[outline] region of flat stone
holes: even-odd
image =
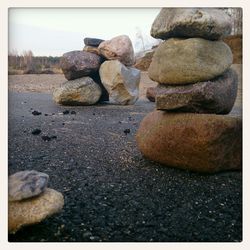
[[[47,174],[33,170],[27,170],[23,171],[17,172],[16,173],[8,177],[8,197],[9,201],[17,201],[25,199],[36,196],[40,194],[44,191],[47,186],[49,178]]]
[[[160,84],[157,86],[156,99],[156,108],[160,110],[169,110],[183,112],[204,113],[227,114],[231,111],[235,102],[237,94],[238,84],[238,80],[237,73],[233,69],[229,69],[221,76],[209,81],[196,83],[194,84],[179,86],[168,86]]]
[[[38,196],[28,199],[20,201],[9,201],[8,206],[8,229],[9,233],[14,233],[20,229],[21,227],[29,225],[38,223],[47,218],[61,211],[63,207],[64,203],[64,199],[62,194],[53,189],[47,188],[43,193]]]
[[[149,76],[152,80],[160,83],[180,85],[210,80],[224,73],[232,64],[233,56],[231,51],[228,45],[221,41],[210,41],[200,38],[178,39],[172,38],[161,43],[154,53],[148,72]]]
[[[134,50],[132,44],[132,43],[129,37],[125,35],[121,35],[113,38],[111,40],[107,40],[101,43],[98,48],[101,55],[110,60],[118,60],[122,63],[127,66],[131,66],[135,63]]]
[[[138,147],[144,156],[150,160],[160,163],[169,167],[173,167],[193,171],[208,173],[213,173],[226,170],[240,170],[242,167],[242,118],[237,116],[206,114],[182,113],[165,112],[164,111],[155,111],[148,114],[142,121],[138,130],[136,137]]]
[[[111,61],[105,61],[101,66],[99,71],[101,80],[104,86],[107,90],[109,94],[109,98],[110,102],[114,104],[125,105],[129,105],[135,103],[139,97],[140,70],[131,67],[127,67],[117,60],[113,60]]]
[[[96,54],[85,51],[72,51],[64,54],[63,55],[60,62],[60,66],[63,72],[65,77],[67,80],[71,80],[83,77],[84,76],[89,76],[89,75],[98,71],[101,64],[103,60],[100,56],[96,55]]]
[[[98,102],[101,96],[102,92],[102,91],[99,85],[93,81],[93,79],[89,77],[83,77],[74,80],[68,81],[64,83],[58,88],[53,92],[53,98],[56,103],[64,105],[81,106],[88,105],[92,105]]]
[[[99,43],[102,43],[104,40],[96,38],[90,38],[86,37],[85,39],[84,37],[84,44],[88,46],[97,47],[101,44]]]
[[[231,34],[232,24],[231,17],[222,10],[214,8],[163,8],[158,15],[154,21],[151,28],[151,36],[165,40],[169,38],[176,37],[197,37],[204,38],[210,40],[217,40],[224,36]]]
[[[100,55],[100,53],[98,47],[89,46],[85,46],[83,49],[83,51],[89,52],[92,53],[99,55]]]

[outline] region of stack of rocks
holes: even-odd
[[[231,30],[230,18],[220,9],[173,9],[163,8],[152,25],[151,32],[152,37],[167,40],[160,44],[155,53],[149,68],[149,77],[159,83],[155,91],[157,110],[147,115],[141,123],[137,135],[137,142],[140,150],[147,158],[169,166],[201,172],[215,172],[230,169],[240,169],[242,165],[242,147],[241,143],[242,123],[241,117],[234,117],[227,115],[233,107],[237,94],[237,87],[238,81],[236,72],[230,69],[233,57],[230,48],[223,42],[219,40],[222,36],[229,34]]]
[[[65,105],[91,105],[100,102],[106,102],[108,101],[113,104],[126,105],[135,103],[139,96],[140,71],[132,67],[135,60],[133,47],[131,41],[128,36],[122,35],[106,41],[94,38],[85,38],[84,40],[85,46],[82,51],[72,51],[64,54],[61,60],[61,67],[64,74],[68,81],[59,88],[54,91],[54,99],[57,103]]]
[[[54,190],[47,187],[49,176],[46,174],[32,170],[27,170],[25,171],[21,171],[9,176],[8,185],[8,210],[9,208],[8,217],[8,229],[9,233],[14,233],[22,227],[28,225],[38,223],[48,217],[54,214],[59,212],[63,207],[64,203],[64,199],[62,194]]]

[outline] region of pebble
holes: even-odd
[[[37,115],[41,115],[42,113],[38,111],[35,110],[31,113],[36,116]]]
[[[46,141],[50,141],[52,139],[48,136],[42,136],[42,138],[41,136],[42,140]]]
[[[50,141],[51,139],[55,139],[58,137],[55,135],[51,135],[53,136],[42,136],[41,138],[45,141]]]
[[[64,115],[69,114],[69,110],[66,110],[64,111],[63,112]]]
[[[123,132],[127,135],[129,132],[130,134],[130,129],[125,129]]]
[[[41,130],[39,129],[34,129],[32,132],[33,135],[39,135],[41,132]]]

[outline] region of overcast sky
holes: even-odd
[[[64,53],[73,50],[81,50],[84,46],[83,41],[84,37],[94,37],[106,40],[119,35],[125,34],[129,36],[133,43],[135,51],[142,50],[142,43],[140,39],[136,38],[136,34],[139,30],[142,32],[146,50],[158,42],[150,36],[150,30],[152,23],[160,10],[159,8],[114,8],[110,9],[106,8],[70,8],[66,9],[40,8],[11,8],[9,11],[9,51],[17,50],[19,54],[26,50],[31,50],[35,56],[60,56]]]

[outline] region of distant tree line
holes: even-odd
[[[34,56],[33,52],[31,50],[25,51],[24,50],[22,54],[19,55],[16,50],[9,52],[8,56],[8,60],[9,72],[19,70],[24,72],[22,73],[54,73],[52,72],[56,70],[55,69],[59,70],[60,66],[59,67],[61,57],[56,57],[48,56],[50,57],[44,56]]]

